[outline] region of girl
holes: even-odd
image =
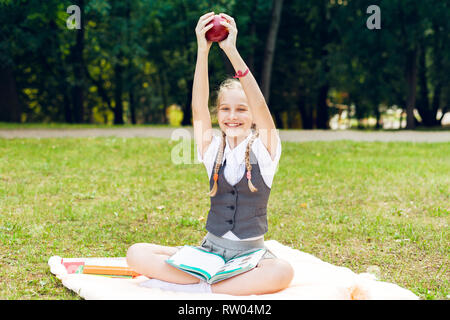
[[[208,55],[212,42],[206,40],[205,33],[213,26],[208,24],[214,17],[214,11],[201,16],[195,29],[198,43],[197,63],[194,76],[192,106],[194,127],[194,136],[198,149],[198,158],[205,164],[210,180],[211,207],[206,224],[207,233],[200,246],[204,249],[223,255],[227,260],[246,251],[264,247],[264,234],[267,230],[267,203],[273,178],[281,154],[281,146],[272,117],[257,83],[253,76],[240,56],[236,47],[237,27],[233,18],[225,14],[220,14],[226,21],[221,22],[229,31],[229,36],[218,44],[230,60],[236,72],[235,79],[229,79],[223,82],[219,89],[216,108],[218,121],[222,134],[221,138],[213,136],[210,115],[208,108],[209,89],[208,82]],[[130,247],[127,253],[127,263],[134,271],[152,278],[144,285],[178,291],[223,293],[235,295],[265,294],[279,291],[287,287],[293,278],[293,270],[289,263],[278,258],[268,251],[256,267],[250,271],[210,285],[187,273],[179,270],[165,263],[166,259],[177,252],[178,248],[144,243],[138,243]]]

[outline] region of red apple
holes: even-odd
[[[218,15],[215,15],[213,19],[208,25],[213,24],[213,27],[206,32],[205,36],[208,41],[219,42],[227,38],[228,34],[229,34],[228,29],[224,26],[220,24],[220,21],[227,21],[226,19]]]

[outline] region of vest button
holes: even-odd
[[[230,224],[234,223],[233,222],[233,220],[229,220],[225,221],[228,222]]]
[[[229,209],[234,210],[236,208],[233,206],[228,206]]]
[[[235,191],[233,189],[230,193],[233,195],[235,195]]]

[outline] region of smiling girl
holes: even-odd
[[[268,231],[267,216],[267,205],[273,179],[281,153],[281,143],[268,107],[255,79],[236,49],[237,28],[234,19],[226,14],[220,14],[225,20],[220,23],[229,30],[229,36],[218,44],[230,60],[236,72],[235,78],[223,81],[219,88],[216,107],[218,122],[222,133],[221,137],[214,136],[208,107],[209,91],[208,68],[208,56],[212,42],[205,39],[205,34],[212,26],[211,22],[214,17],[214,11],[201,16],[195,29],[198,46],[196,69],[194,77],[192,105],[195,139],[198,149],[198,157],[205,166],[209,177],[211,205],[206,225],[207,233],[200,245],[204,249],[224,256],[227,260],[245,252],[264,247],[264,234]],[[146,285],[153,287],[178,291],[223,293],[235,295],[266,294],[279,291],[287,287],[293,278],[293,270],[289,263],[277,257],[268,250],[255,268],[247,272],[210,285],[165,263],[166,259],[177,252],[178,248],[145,243],[139,243],[130,247],[127,254],[128,265],[137,272],[152,278]]]

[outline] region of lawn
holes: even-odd
[[[102,138],[0,139],[0,299],[80,299],[65,287],[48,271],[47,260],[52,254],[66,257],[89,256],[124,256],[128,247],[135,242],[150,242],[169,245],[197,244],[205,234],[204,228],[209,204],[206,172],[201,164],[172,164],[171,151],[177,142],[153,138]],[[449,299],[449,271],[450,143],[397,143],[334,141],[328,142],[283,143],[283,153],[269,203],[269,230],[266,237],[314,255],[325,261],[360,272],[378,269],[380,278],[411,290],[423,299]]]

